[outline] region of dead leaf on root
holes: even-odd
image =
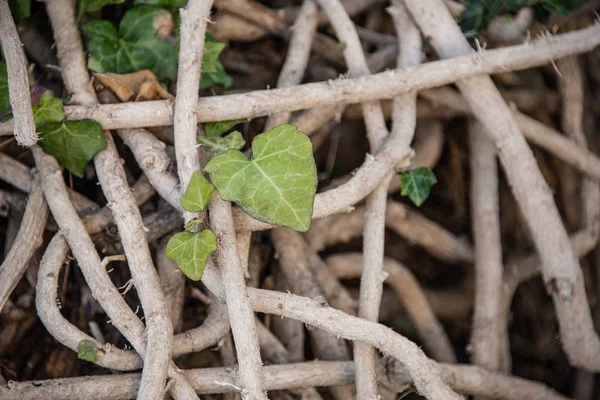
[[[112,91],[122,102],[135,101],[137,102],[142,101],[166,99],[172,99],[175,97],[162,87],[153,73],[148,68],[137,72],[127,74],[105,73],[96,73],[95,76],[101,83]]]

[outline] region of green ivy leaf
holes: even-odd
[[[457,20],[462,30],[467,37],[475,36],[481,31],[485,30],[494,17],[499,13],[503,4],[503,0],[489,0],[485,1],[481,0],[467,0],[465,4],[464,10]]]
[[[11,12],[12,16],[17,24],[31,15],[31,0],[9,0],[9,5]]]
[[[121,74],[134,72],[144,69],[149,69],[162,81],[175,79],[177,72],[178,45],[157,36],[157,31],[162,19],[171,19],[171,14],[165,9],[147,6],[139,6],[127,11],[120,23],[118,33],[116,28],[112,23],[102,20],[91,20],[83,26],[84,33],[89,37],[88,48],[92,55],[87,67],[97,72],[112,72]]]
[[[135,0],[133,5],[139,5],[144,4],[157,6],[161,6],[171,8],[177,8],[184,7],[187,3],[188,0]]]
[[[102,8],[107,5],[114,4],[120,4],[125,2],[125,0],[78,0],[78,19],[84,12],[93,12],[98,11]]]
[[[35,123],[38,128],[43,124],[47,122],[61,122],[64,118],[64,107],[62,102],[60,99],[53,97],[47,90],[41,97],[38,105],[33,105],[32,109]]]
[[[426,200],[430,193],[431,188],[437,181],[436,177],[430,169],[425,167],[421,167],[413,170],[402,172],[401,179],[402,188],[401,193],[404,196],[408,196],[418,207]]]
[[[87,340],[81,340],[78,345],[78,358],[84,360],[92,362],[97,362],[97,353],[99,349],[93,341]]]
[[[251,216],[262,221],[292,228],[299,231],[307,231],[311,221],[314,197],[316,192],[317,178],[316,167],[309,138],[297,130],[294,125],[283,124],[257,136],[252,143],[252,159],[248,159],[244,154],[237,150],[229,150],[213,157],[203,169],[209,173],[212,183],[217,187],[223,199],[236,202],[241,208]]]
[[[245,119],[238,119],[234,120],[223,121],[213,122],[209,122],[204,125],[206,137],[207,136],[211,137],[216,136],[220,136],[224,133],[228,131],[236,125],[242,123],[246,121]]]
[[[176,234],[169,239],[166,249],[166,256],[177,264],[180,270],[189,278],[195,281],[200,280],[208,258],[212,252],[216,250],[216,237],[212,231],[206,229],[198,233],[186,232],[181,232]]]
[[[192,212],[199,212],[203,210],[210,200],[214,192],[214,186],[198,171],[194,171],[190,181],[186,190],[180,201],[181,206],[187,211]]]
[[[204,50],[202,56],[202,73],[217,73],[217,67],[218,57],[222,51],[225,47],[225,44],[218,42],[209,40],[205,40]]]
[[[0,62],[0,114],[6,111],[10,106],[9,94],[8,85],[8,78],[7,67],[6,62],[2,61],[4,62]]]
[[[202,69],[200,85],[200,89],[205,89],[215,84],[220,85],[227,89],[232,86],[232,78],[226,73],[222,63],[217,59],[224,47],[224,45],[216,41],[214,37],[206,32],[205,41],[202,63]]]
[[[38,127],[39,135],[40,139],[38,143],[46,153],[53,156],[66,168],[75,175],[79,177],[83,177],[83,170],[86,164],[100,151],[106,148],[107,143],[102,131],[101,125],[95,121],[91,120],[80,120],[76,121],[47,122]]]
[[[232,149],[241,150],[245,144],[245,141],[242,135],[239,131],[235,131],[223,137],[208,137],[199,135],[197,138],[199,143],[200,143],[205,147],[213,154],[218,154],[226,151]]]
[[[231,76],[227,74],[221,62],[217,60],[215,64],[216,72],[210,72],[204,73],[204,70],[201,75],[200,86],[201,89],[205,89],[214,85],[221,85],[226,89],[230,88],[232,84],[232,80]]]

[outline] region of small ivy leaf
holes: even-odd
[[[180,201],[181,206],[187,211],[192,212],[199,212],[203,210],[211,199],[215,189],[213,185],[198,171],[194,171],[190,181],[186,190]]]
[[[317,183],[317,173],[310,140],[307,136],[298,131],[294,125],[283,124],[257,136],[252,143],[252,159],[248,159],[244,154],[237,150],[229,150],[213,157],[204,169],[210,176],[212,182],[219,191],[223,199],[233,201],[251,216],[262,221],[291,228],[300,231],[306,231],[310,226]]]
[[[228,131],[235,126],[246,121],[245,119],[237,119],[235,120],[222,121],[214,122],[209,122],[204,125],[206,137],[207,136],[211,137],[216,136],[220,136],[224,133]]]
[[[419,206],[426,200],[430,193],[431,187],[438,181],[431,170],[425,167],[421,167],[413,170],[402,172],[401,179],[402,188],[401,193],[403,196],[407,196],[412,200],[415,205]]]
[[[87,340],[81,340],[78,345],[78,358],[84,360],[92,362],[97,362],[97,353],[99,349],[93,341]]]
[[[86,23],[82,28],[88,37],[88,49],[92,55],[88,63],[88,67],[97,72],[113,72],[121,74],[139,71],[146,68],[151,70],[160,81],[173,80],[177,73],[177,67],[178,47],[167,37],[173,26],[171,15],[167,10],[161,8],[146,6],[139,6],[127,11],[120,23],[118,31],[112,23],[102,20],[93,20]]]
[[[139,5],[144,4],[157,6],[161,6],[171,8],[177,8],[184,7],[187,3],[188,0],[135,0],[133,5]]]
[[[245,141],[242,135],[239,131],[235,131],[223,137],[212,137],[198,136],[197,138],[199,142],[213,154],[218,154],[226,151],[232,149],[241,150],[245,144]]]
[[[31,0],[9,0],[9,6],[13,17],[16,24],[20,23],[24,19],[28,18],[31,14]]]
[[[78,0],[78,18],[80,18],[83,13],[88,12],[94,12],[99,11],[103,7],[107,5],[114,4],[120,4],[125,2],[125,0]]]
[[[200,86],[201,89],[205,89],[214,85],[220,85],[227,89],[231,87],[232,83],[232,77],[227,74],[221,62],[217,60],[215,64],[216,72],[210,72],[204,73],[204,70],[201,75]]]
[[[479,32],[485,30],[494,17],[500,12],[503,4],[503,0],[491,0],[487,1],[475,0],[467,0],[465,4],[464,10],[458,18],[458,22],[462,30],[468,38],[477,36]]]
[[[217,68],[216,64],[218,61],[218,57],[221,52],[225,47],[226,44],[215,41],[209,40],[205,40],[204,50],[202,56],[202,73],[217,73]]]
[[[4,113],[10,106],[9,94],[8,85],[8,80],[7,65],[4,61],[0,63],[0,114]]]
[[[208,258],[212,252],[216,250],[216,237],[212,231],[206,229],[198,233],[186,232],[181,232],[176,234],[169,239],[166,249],[166,255],[170,260],[174,261],[182,272],[189,278],[195,281],[200,280]]]
[[[100,151],[106,148],[107,143],[102,131],[101,125],[95,121],[91,120],[79,120],[75,121],[47,122],[38,127],[40,138],[38,143],[46,153],[53,156],[66,168],[75,175],[79,177],[83,177],[83,170],[86,164]]]
[[[43,124],[47,122],[61,122],[64,118],[64,108],[61,100],[52,96],[47,90],[40,98],[39,104],[32,106],[32,109],[35,123],[38,128]]]

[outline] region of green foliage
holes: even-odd
[[[431,170],[425,167],[421,167],[413,170],[403,172],[401,179],[402,188],[401,193],[403,196],[407,196],[412,200],[415,205],[419,206],[426,200],[430,193],[431,187],[438,181]]]
[[[8,80],[7,67],[6,62],[2,61],[4,62],[0,62],[0,114],[6,111],[10,106],[9,94],[8,85]]]
[[[230,88],[233,82],[231,76],[227,74],[223,66],[220,61],[217,61],[216,66],[216,72],[210,73],[201,73],[200,88],[205,89],[214,85],[218,85],[222,86],[226,89]]]
[[[238,150],[242,149],[245,144],[245,141],[242,135],[239,131],[235,131],[223,137],[208,137],[199,135],[197,138],[199,142],[213,154],[218,154],[226,151],[232,149]]]
[[[195,281],[200,280],[205,266],[209,256],[216,248],[216,237],[212,231],[207,229],[197,233],[187,232],[181,232],[176,234],[169,239],[166,249],[166,256],[177,264],[180,270],[189,278]]]
[[[482,31],[485,30],[494,17],[501,11],[503,0],[466,0],[465,8],[458,20],[459,24],[462,30],[469,36],[473,36]]]
[[[543,7],[547,9],[551,13],[557,15],[566,15],[577,10],[586,3],[589,1],[587,0],[544,0],[541,2]]]
[[[106,148],[107,143],[102,131],[101,125],[92,120],[79,120],[75,121],[47,122],[37,127],[40,139],[38,143],[46,153],[53,156],[66,168],[75,175],[79,177],[83,177],[83,170],[86,164],[100,151]]]
[[[172,14],[164,8],[148,5],[141,5],[128,10],[121,21],[118,28],[107,20],[93,20],[86,23],[83,27],[84,32],[88,37],[88,49],[91,54],[87,67],[96,72],[111,72],[121,74],[136,72],[143,69],[149,69],[163,82],[175,79],[177,71],[179,44],[172,35],[171,28],[175,27]],[[225,45],[206,34],[205,46],[202,61],[201,88],[205,88],[215,84],[219,84],[227,88],[231,86],[233,80],[225,71],[218,58]],[[135,4],[151,4],[172,7],[182,7],[187,1],[177,0],[154,0],[152,1],[136,1]]]
[[[206,136],[212,137],[215,136],[220,136],[231,129],[236,125],[247,121],[243,119],[237,119],[235,120],[222,121],[214,122],[209,122],[204,125],[205,132]]]
[[[65,115],[62,101],[52,96],[49,92],[45,92],[41,97],[38,105],[33,105],[32,110],[35,124],[38,129],[43,124],[47,122],[59,122],[63,120]]]
[[[307,231],[311,221],[314,197],[316,192],[317,178],[315,162],[313,156],[311,143],[308,137],[297,130],[295,126],[284,124],[257,136],[252,143],[252,159],[248,159],[242,152],[233,149],[214,156],[204,168],[209,174],[212,182],[218,189],[223,199],[233,201],[251,216],[262,221],[292,228],[299,231]]]
[[[467,0],[465,4],[465,8],[458,20],[463,31],[468,36],[475,36],[480,32],[486,29],[489,24],[503,9],[507,11],[514,11],[522,7],[529,6],[533,8],[535,17],[545,24],[549,14],[560,15],[565,15],[575,11],[587,2],[587,0]]]
[[[121,74],[134,72],[148,68],[162,81],[175,79],[177,70],[178,47],[171,41],[158,37],[158,30],[171,20],[171,14],[165,9],[147,6],[140,6],[128,10],[119,24],[119,30],[110,22],[102,20],[92,20],[85,24],[83,29],[88,38],[88,48],[92,55],[88,63],[88,67],[97,72],[112,72]]]
[[[125,2],[125,0],[78,0],[78,19],[84,12],[92,12],[99,11],[103,7],[107,5],[114,4],[120,4]]]
[[[207,33],[205,37],[205,42],[202,63],[202,71],[201,75],[200,88],[204,89],[216,84],[223,86],[225,88],[229,88],[232,83],[232,78],[226,73],[222,63],[218,60],[218,56],[224,48],[224,45],[216,41],[213,36]]]
[[[9,0],[9,6],[14,20],[17,24],[31,15],[31,0]]]
[[[219,62],[218,57],[222,51],[225,47],[225,44],[218,42],[209,40],[205,40],[205,44],[204,49],[202,56],[202,73],[217,73],[217,63]]]
[[[144,4],[172,8],[178,8],[186,6],[187,0],[134,0],[134,4],[136,5],[140,5]]]
[[[97,355],[98,349],[96,345],[93,341],[87,340],[81,340],[78,345],[78,358],[84,360],[92,362],[97,362]]]
[[[203,210],[210,200],[214,192],[214,186],[198,171],[194,171],[185,193],[181,198],[180,201],[181,206],[187,211],[192,212],[199,212]]]

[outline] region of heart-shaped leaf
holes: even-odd
[[[438,181],[431,170],[425,167],[421,167],[413,170],[402,172],[401,179],[402,188],[401,193],[404,196],[408,196],[418,207],[426,200],[430,193],[431,187]]]
[[[215,64],[216,72],[202,72],[201,76],[200,85],[200,89],[205,89],[214,85],[220,85],[227,89],[231,87],[232,83],[232,78],[225,70],[221,62],[218,59]]]
[[[43,124],[49,122],[61,122],[64,118],[64,108],[61,100],[52,96],[47,90],[40,98],[39,104],[32,106],[32,109],[35,123],[38,128]]]
[[[262,221],[292,228],[299,231],[307,231],[310,225],[317,182],[316,167],[309,138],[297,130],[294,125],[282,124],[267,132],[256,136],[252,144],[252,159],[248,159],[244,154],[237,150],[229,150],[213,157],[204,169],[210,176],[212,182],[218,189],[223,199],[233,201],[251,216]]]
[[[185,193],[181,198],[180,201],[181,206],[186,210],[190,212],[199,212],[203,210],[210,200],[214,192],[214,186],[198,171],[194,171]]]
[[[78,19],[84,12],[92,12],[99,11],[103,7],[110,4],[119,4],[124,2],[126,0],[78,0]]]
[[[83,340],[78,343],[78,358],[84,360],[92,362],[97,362],[97,355],[98,349],[96,345],[93,341],[87,340]]]
[[[161,8],[146,6],[139,6],[127,11],[120,23],[118,32],[113,24],[104,20],[92,20],[85,24],[83,29],[89,39],[88,48],[92,55],[87,67],[97,72],[113,72],[121,74],[135,72],[146,68],[151,70],[159,80],[174,80],[177,70],[178,46],[171,40],[167,40],[173,25],[171,15],[167,10]],[[167,35],[160,34],[168,31]]]
[[[38,127],[40,139],[38,143],[46,153],[53,156],[66,168],[75,175],[79,177],[83,177],[83,170],[86,164],[100,151],[106,148],[107,144],[100,124],[92,120],[79,120],[75,121],[47,122]]]
[[[186,232],[181,232],[176,234],[169,239],[166,249],[166,256],[177,264],[180,270],[189,278],[195,281],[200,280],[205,266],[209,256],[216,248],[216,237],[212,231],[206,229],[198,233]]]
[[[245,141],[242,135],[239,131],[235,131],[223,137],[208,137],[199,135],[197,138],[200,143],[209,150],[212,154],[218,154],[226,151],[232,149],[240,150],[245,145]]]
[[[209,122],[204,125],[205,132],[206,136],[211,137],[220,136],[224,133],[228,131],[236,125],[247,121],[243,119],[235,119],[237,120],[232,120],[213,122]]]

